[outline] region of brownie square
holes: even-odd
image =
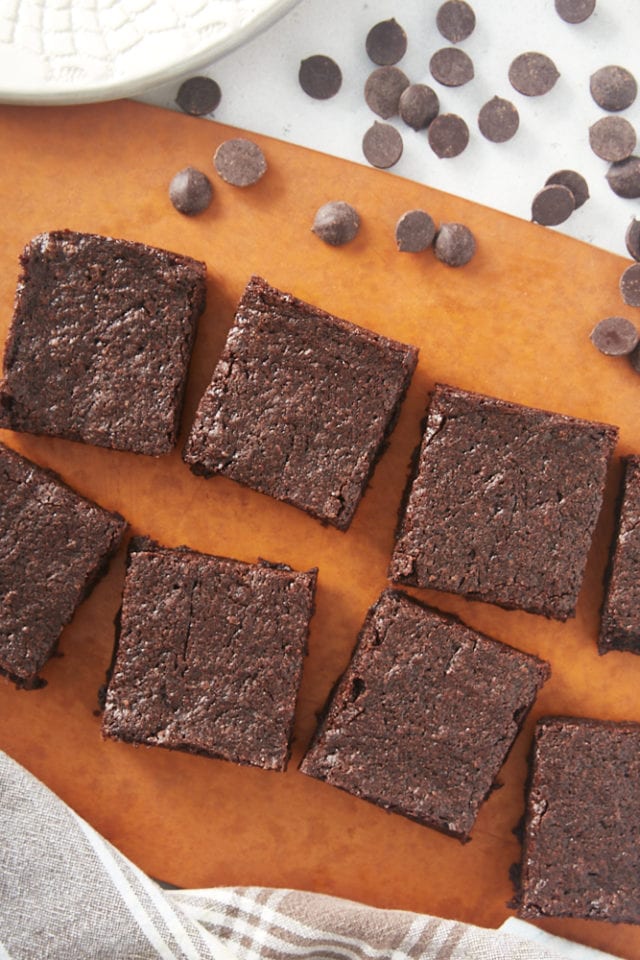
[[[185,385],[197,322],[205,303],[205,265],[190,258],[134,242],[67,231],[40,234],[27,245],[20,259],[22,268],[4,360],[4,379],[0,386],[0,425],[15,430],[66,438],[95,445],[153,455],[165,454],[176,444]]]
[[[547,663],[476,632],[457,619],[430,608],[399,591],[386,590],[367,614],[350,664],[330,698],[323,720],[301,765],[301,771],[394,812],[466,841],[479,809],[488,794],[537,693],[551,672]]]
[[[223,474],[254,489],[291,504],[342,530],[348,527],[395,420],[417,361],[417,349],[385,338],[325,312],[271,286],[259,277],[252,277],[241,300],[221,358],[202,400],[183,455],[193,472],[204,475]]]
[[[76,609],[106,569],[109,558],[119,545],[126,526],[123,518],[82,497],[69,487],[56,474],[41,468],[0,443],[0,594],[2,601],[0,616],[0,671],[22,688],[37,687],[45,684],[37,675],[55,649],[64,626],[71,620]]]
[[[539,721],[536,730],[527,801],[520,886],[520,915],[527,918],[572,917],[634,923],[640,923],[640,845],[638,841],[640,826],[640,724],[565,717],[547,717]]]
[[[105,698],[102,728],[104,736],[129,742],[183,750],[275,770],[284,770],[288,762],[295,707],[313,607],[317,571],[295,572],[288,567],[261,562],[254,564],[133,540],[131,545],[116,646]]]
[[[617,527],[606,577],[606,583],[598,645],[599,652],[603,654],[612,650],[627,651],[640,654],[640,456],[631,456],[624,459],[622,489],[617,512]]]
[[[524,406],[444,385],[436,385],[430,404],[422,444],[404,504],[389,573],[394,582],[446,591],[512,608],[519,608],[562,621],[574,615],[594,529],[601,507],[607,468],[617,437],[617,428]]]

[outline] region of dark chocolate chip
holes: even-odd
[[[513,87],[522,94],[528,96],[537,96],[544,95],[552,89],[560,75],[553,61],[546,55],[536,52],[525,52],[514,59],[509,68],[508,76]]]
[[[640,261],[640,220],[632,219],[626,231],[625,238],[626,247],[631,257],[637,261]]]
[[[629,359],[632,367],[636,372],[640,373],[640,344],[629,355]]]
[[[212,184],[206,175],[193,167],[187,167],[174,175],[169,185],[169,196],[172,204],[178,211],[188,216],[193,216],[205,210],[211,203],[213,192]]]
[[[552,184],[546,186],[535,195],[532,204],[532,220],[542,225],[551,226],[557,225],[567,220],[575,208],[575,199],[571,190],[567,187],[560,184]]]
[[[207,76],[196,76],[188,79],[181,84],[177,93],[176,102],[183,111],[194,116],[202,116],[212,112],[219,105],[221,98],[221,90],[217,82]]]
[[[632,154],[636,144],[636,136],[634,128],[629,121],[622,117],[608,116],[600,119],[589,128],[589,142],[594,153],[601,158],[612,162],[616,162],[627,159]]]
[[[635,263],[624,271],[620,279],[620,289],[622,297],[626,304],[636,307],[640,306],[640,263]]]
[[[429,86],[422,84],[411,84],[402,92],[399,102],[399,113],[404,122],[416,131],[426,128],[439,113],[439,100],[436,93]]]
[[[386,169],[394,165],[401,157],[403,150],[403,142],[400,133],[391,125],[376,121],[366,132],[363,138],[362,147],[365,157],[373,166]]]
[[[373,26],[367,35],[365,45],[368,56],[373,62],[379,65],[391,65],[397,63],[405,54],[407,47],[407,37],[403,28],[393,18],[388,20],[380,22]]]
[[[634,102],[637,94],[637,84],[633,75],[625,68],[615,65],[609,65],[599,69],[590,77],[590,91],[594,100],[602,109],[612,112],[616,112],[626,109]]]
[[[462,118],[454,114],[440,114],[433,120],[428,129],[428,138],[431,148],[439,158],[454,158],[463,152],[469,141],[469,131],[466,123]]]
[[[590,335],[591,341],[600,352],[609,356],[622,356],[630,354],[638,344],[639,338],[638,331],[633,323],[623,317],[609,317],[602,320],[595,326]]]
[[[518,130],[519,122],[518,111],[510,101],[494,96],[491,100],[484,104],[478,115],[478,127],[485,138],[492,142],[499,143],[505,142],[512,138]]]
[[[606,178],[612,191],[617,195],[624,198],[632,199],[640,197],[640,157],[634,155],[618,163],[612,164],[607,173]]]
[[[442,36],[453,43],[457,43],[467,38],[473,32],[476,22],[475,14],[471,6],[463,0],[446,0],[438,10],[436,18],[437,27]]]
[[[435,223],[430,215],[425,211],[417,209],[409,211],[402,215],[396,224],[395,235],[398,250],[402,252],[421,252],[429,248],[433,242],[436,231]]]
[[[555,0],[555,7],[557,12],[561,19],[568,23],[574,24],[583,22],[589,18],[595,9],[596,0]]]
[[[392,66],[382,66],[373,71],[367,79],[365,86],[365,100],[370,109],[384,119],[388,119],[398,113],[400,96],[409,85],[409,79],[399,68]]]
[[[326,243],[332,246],[340,246],[354,239],[358,232],[360,225],[360,218],[355,208],[345,201],[331,201],[319,208],[315,216],[311,231]]]
[[[465,84],[474,78],[474,69],[472,60],[463,50],[453,47],[448,47],[437,50],[430,59],[430,70],[434,78],[443,85],[451,87],[457,87]]]
[[[434,240],[434,251],[437,258],[449,266],[456,267],[466,265],[474,256],[476,249],[475,237],[469,228],[459,223],[443,223]]]
[[[242,138],[238,138],[223,142],[217,149],[214,156],[214,165],[217,172],[224,181],[235,186],[244,187],[255,184],[266,172],[267,166],[264,155],[260,147],[252,141]]]
[[[300,85],[305,93],[315,99],[323,100],[331,98],[339,91],[342,81],[342,74],[339,66],[334,60],[327,56],[319,54],[309,57],[301,61],[298,76]]]
[[[548,177],[546,181],[546,185],[559,184],[568,188],[572,193],[574,197],[575,205],[576,210],[584,204],[589,197],[589,192],[588,185],[584,177],[576,171],[570,170],[560,170]]]

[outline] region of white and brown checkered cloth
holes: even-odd
[[[0,755],[0,960],[156,960],[362,960],[556,960],[606,956],[555,938],[533,943],[523,938],[541,933],[527,924],[498,932],[451,921],[399,911],[384,911],[321,895],[263,888],[218,888],[203,890],[166,890],[146,876],[41,783],[5,754]]]

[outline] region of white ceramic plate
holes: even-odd
[[[248,40],[292,8],[299,0],[0,0],[0,101],[27,104],[57,104],[87,102],[135,95],[172,78],[194,71]]]

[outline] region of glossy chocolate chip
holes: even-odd
[[[454,114],[440,114],[433,120],[428,129],[428,138],[430,146],[439,158],[453,158],[462,153],[468,144],[469,140],[469,132],[466,122],[460,117]]]
[[[631,257],[637,261],[640,261],[640,221],[634,218],[630,223],[625,234],[625,241],[626,247]]]
[[[407,47],[407,36],[403,28],[393,19],[382,21],[373,26],[367,35],[365,43],[367,54],[373,62],[379,65],[391,65],[397,63],[405,54]]]
[[[434,242],[434,251],[437,258],[444,263],[453,267],[465,266],[474,256],[476,249],[475,237],[469,228],[461,223],[442,223]]]
[[[192,167],[187,167],[174,175],[169,186],[169,196],[172,204],[178,211],[188,216],[192,216],[202,212],[210,206],[212,200],[213,190],[210,180],[204,173]]]
[[[629,355],[629,359],[632,367],[636,372],[640,373],[640,344]]]
[[[631,156],[636,145],[636,133],[631,123],[623,117],[613,116],[608,116],[600,119],[589,128],[589,140],[591,148],[598,157],[611,162],[616,162],[626,159]]]
[[[590,17],[595,8],[596,0],[555,0],[555,7],[558,14],[565,22],[572,24],[582,23]]]
[[[214,156],[214,165],[217,172],[224,181],[235,186],[244,187],[253,185],[263,176],[267,168],[265,157],[260,147],[252,141],[242,138],[238,138],[223,142],[217,149]]]
[[[402,120],[413,129],[417,131],[426,128],[439,113],[439,100],[432,88],[424,84],[411,84],[401,93],[398,109]]]
[[[453,47],[448,47],[437,50],[430,59],[430,70],[434,78],[440,83],[449,87],[456,87],[464,85],[474,77],[474,69],[472,60],[463,50]]]
[[[365,100],[370,109],[384,120],[398,114],[400,97],[403,91],[410,85],[408,77],[398,68],[393,66],[382,66],[373,71],[367,79],[365,86]]]
[[[360,229],[360,218],[354,207],[345,201],[331,201],[320,207],[315,216],[311,231],[326,243],[332,246],[341,246],[354,239]]]
[[[386,169],[394,165],[401,157],[403,150],[403,142],[400,133],[391,125],[376,121],[366,132],[363,138],[362,147],[365,158],[375,167]]]
[[[612,164],[606,175],[607,182],[614,193],[622,198],[633,199],[640,197],[640,157],[634,155],[618,163]]]
[[[616,112],[626,109],[634,102],[637,94],[637,84],[633,75],[626,68],[615,65],[610,65],[601,68],[590,77],[590,91],[594,100],[602,109],[612,112]]]
[[[436,231],[436,226],[431,216],[425,211],[417,209],[405,212],[396,223],[395,234],[397,247],[400,252],[410,252],[415,253],[424,251],[432,245]]]
[[[485,138],[494,143],[501,143],[510,140],[518,130],[519,122],[518,111],[511,102],[495,95],[491,100],[484,104],[478,115],[478,127]]]
[[[525,52],[514,59],[509,68],[508,76],[513,87],[522,94],[528,96],[542,96],[551,90],[560,75],[553,61],[544,54],[536,52]]]
[[[442,36],[453,43],[458,43],[470,36],[475,28],[476,22],[475,14],[471,6],[463,0],[448,0],[439,7],[436,17],[437,27]]]
[[[533,200],[531,215],[533,221],[545,226],[555,226],[567,220],[575,208],[575,197],[569,188],[558,184],[553,184],[546,186],[536,194]]]
[[[331,98],[339,91],[342,81],[342,74],[339,66],[331,57],[318,54],[309,57],[301,61],[298,77],[300,85],[305,93],[314,99],[323,100]]]
[[[635,325],[625,318],[613,316],[603,319],[595,326],[590,335],[591,341],[600,352],[608,356],[623,356],[631,354],[639,342],[639,335]]]
[[[221,89],[217,82],[207,76],[196,76],[188,79],[181,84],[176,95],[176,102],[183,111],[194,116],[203,116],[214,111],[221,101]]]
[[[559,184],[568,188],[573,193],[575,204],[575,210],[583,205],[589,197],[589,190],[588,185],[584,177],[579,173],[575,171],[567,169],[563,169],[554,173],[546,179],[546,185]]]
[[[624,271],[620,279],[620,289],[624,302],[629,305],[636,307],[640,306],[640,263],[635,263]]]

